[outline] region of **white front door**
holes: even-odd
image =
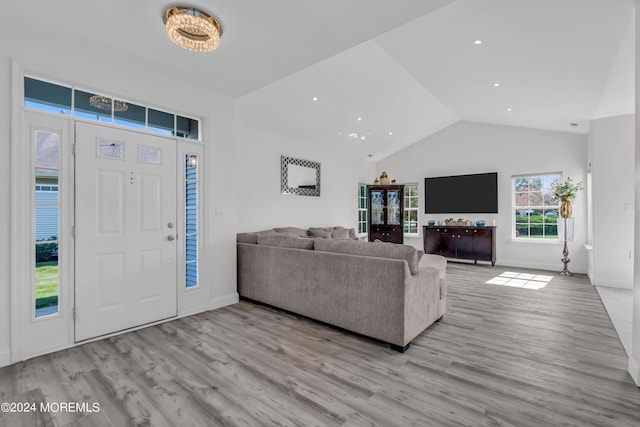
[[[177,315],[176,230],[177,209],[176,184],[176,140],[153,136],[91,124],[76,122],[76,178],[75,211],[76,216],[75,341],[80,341],[168,318]]]

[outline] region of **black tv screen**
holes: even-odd
[[[425,178],[425,214],[481,213],[498,213],[498,195],[497,172],[488,173],[464,175]]]

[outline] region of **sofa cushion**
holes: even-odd
[[[274,233],[272,234],[258,234],[257,239],[257,244],[261,245],[282,247],[286,248],[307,249],[314,249],[314,240],[312,239],[299,237],[290,233]]]
[[[406,260],[412,275],[417,275],[419,272],[418,264],[420,260],[418,250],[411,246],[385,242],[371,242],[351,240],[326,240],[318,239],[314,246],[315,250],[320,251],[340,253],[381,258]]]
[[[301,237],[307,237],[308,235],[307,230],[295,227],[283,227],[279,228],[274,228],[274,231],[278,233],[288,233]]]
[[[332,237],[332,233],[333,232],[322,229],[309,229],[308,232],[309,236],[312,237],[327,239],[331,239]]]

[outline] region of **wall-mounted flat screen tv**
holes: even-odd
[[[498,213],[498,187],[497,172],[488,173],[435,177],[425,177],[425,214],[486,213]]]

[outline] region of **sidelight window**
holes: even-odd
[[[37,130],[34,132],[35,146],[34,190],[35,210],[35,225],[34,229],[35,255],[34,261],[35,265],[33,294],[35,298],[35,307],[36,317],[44,316],[58,313],[59,309],[58,305],[60,277],[58,260],[60,256],[59,250],[60,220],[59,174],[60,154],[60,133]]]
[[[190,288],[198,286],[198,243],[199,231],[198,222],[199,218],[198,187],[199,182],[197,166],[199,159],[197,155],[191,154],[185,155],[185,227],[186,281],[186,287]]]

